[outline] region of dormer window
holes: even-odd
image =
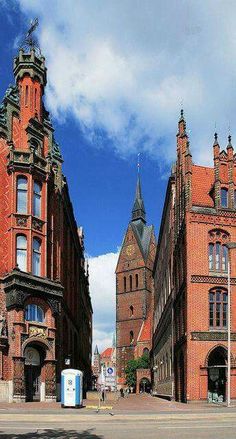
[[[221,191],[221,207],[226,208],[228,207],[228,190],[226,188],[222,188]]]

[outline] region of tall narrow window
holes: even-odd
[[[129,276],[130,284],[130,291],[132,291],[132,275]]]
[[[214,291],[209,293],[209,324],[211,328],[227,328],[228,310],[228,296],[227,292],[223,291],[219,289],[219,290]]]
[[[216,270],[220,270],[220,253],[221,247],[220,243],[217,242],[216,245],[216,249],[215,264],[215,268]]]
[[[222,271],[227,271],[228,261],[228,249],[226,245],[223,245],[222,248]]]
[[[130,344],[133,344],[134,340],[134,335],[133,331],[130,331]]]
[[[23,271],[27,271],[27,240],[26,236],[22,235],[18,235],[16,239],[16,261],[19,269]]]
[[[37,89],[35,89],[34,103],[35,110],[37,107]]]
[[[124,292],[126,292],[126,277],[124,277]]]
[[[32,267],[32,271],[34,275],[39,276],[41,275],[41,243],[39,239],[38,238],[34,238],[33,241],[33,256]]]
[[[29,89],[28,85],[26,85],[25,92],[25,106],[28,106],[29,90]]]
[[[209,269],[212,270],[213,270],[214,266],[213,265],[213,260],[214,248],[214,244],[210,243],[209,246]]]
[[[136,290],[138,287],[138,282],[139,284],[138,279],[138,274],[136,274],[135,276]]]
[[[34,180],[33,193],[33,215],[39,217],[41,216],[41,196],[42,188],[41,184],[35,181]]]
[[[17,180],[17,212],[20,213],[27,213],[27,178],[25,177],[18,177]]]
[[[226,188],[222,188],[221,191],[221,206],[225,208],[229,207],[228,206],[228,190]]]
[[[134,309],[132,305],[131,305],[129,309],[130,309],[130,317],[132,317],[134,313]]]

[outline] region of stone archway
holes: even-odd
[[[140,380],[139,385],[139,393],[150,393],[151,389],[151,383],[149,379],[145,377],[144,377]]]
[[[25,365],[24,369],[25,381],[25,394],[27,402],[39,401],[44,400],[43,390],[42,373],[42,369],[44,361],[46,355],[45,350],[37,345],[33,344],[28,344],[24,351]]]
[[[220,403],[225,401],[226,397],[226,384],[227,380],[226,376],[227,360],[227,351],[225,347],[221,346],[216,346],[208,355],[208,362],[207,366],[208,370],[208,402],[216,402]]]

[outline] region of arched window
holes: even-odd
[[[209,245],[209,270],[213,270],[214,267],[213,262],[214,249],[214,245],[215,244],[211,243]]]
[[[227,208],[228,206],[228,190],[226,188],[222,188],[221,191],[221,207]]]
[[[135,278],[136,290],[138,287],[138,273],[137,275],[136,273]]]
[[[126,277],[124,277],[124,292],[126,292]]]
[[[130,317],[132,317],[134,312],[134,309],[132,305],[131,305],[129,309],[130,309]]]
[[[148,356],[149,356],[149,349],[148,348],[144,348],[143,351],[143,355]]]
[[[130,345],[132,345],[134,341],[134,335],[133,331],[130,331]]]
[[[41,275],[41,241],[37,238],[33,238],[33,254],[32,267],[32,271],[34,275],[39,276]]]
[[[228,314],[228,294],[225,290],[217,289],[213,291],[210,291],[209,296],[209,326],[212,328],[226,328],[227,326]]]
[[[18,266],[19,269],[23,271],[27,271],[27,239],[25,235],[18,235],[16,239],[16,262]]]
[[[30,321],[40,322],[40,323],[44,322],[44,313],[41,307],[35,304],[30,304],[26,306],[25,311],[25,320]]]
[[[41,184],[36,181],[34,181],[33,190],[33,215],[39,217],[41,216],[41,194],[42,188]]]
[[[27,179],[28,178],[21,176],[17,178],[17,212],[20,213],[27,213]]]
[[[132,275],[129,276],[130,284],[130,291],[132,291]]]

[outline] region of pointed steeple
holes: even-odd
[[[95,348],[94,355],[99,355],[98,347],[96,344]]]
[[[141,190],[141,186],[140,175],[138,174],[136,189],[136,192],[135,199],[132,211],[132,221],[138,220],[142,220],[145,224],[146,222],[146,216],[144,204],[142,197]]]

